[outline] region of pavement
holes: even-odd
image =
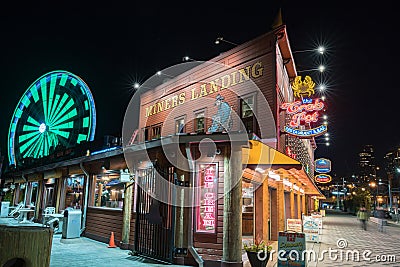
[[[400,224],[390,220],[381,232],[377,224],[371,221],[367,222],[367,231],[363,230],[360,223],[355,216],[345,213],[332,211],[327,213],[323,220],[323,228],[319,243],[307,242],[306,247],[307,251],[313,251],[317,257],[310,259],[307,263],[307,267],[338,266],[400,266]],[[72,239],[62,239],[60,234],[55,234],[53,238],[50,267],[79,266],[92,267],[102,267],[143,266],[156,267],[165,266],[178,267],[183,265],[176,265],[166,264],[138,256],[133,256],[129,254],[130,250],[122,250],[118,248],[108,248],[108,244],[89,239],[84,237]],[[268,267],[277,267],[277,254],[272,254],[268,263]],[[243,265],[246,267],[250,266],[245,253],[243,255]],[[277,251],[277,242],[273,242],[272,247]],[[359,257],[355,257],[358,253]]]
[[[108,244],[100,242],[84,237],[69,239],[62,239],[62,234],[57,234],[53,236],[53,241],[50,262],[50,267],[63,267],[72,266],[76,267],[80,266],[85,267],[124,267],[128,266],[137,267],[155,267],[178,266],[182,267],[184,265],[174,265],[161,263],[153,260],[136,256],[129,255],[130,250],[123,250],[119,248],[108,248]]]

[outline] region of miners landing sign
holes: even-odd
[[[319,98],[311,98],[314,93],[315,84],[309,76],[305,77],[304,82],[301,78],[301,76],[297,76],[292,84],[292,87],[294,95],[297,99],[293,102],[283,103],[281,106],[281,111],[286,111],[288,118],[288,122],[284,127],[284,131],[287,133],[300,138],[310,138],[321,135],[327,132],[327,125],[318,125],[322,113],[325,112],[325,103]]]

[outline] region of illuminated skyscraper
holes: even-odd
[[[372,180],[376,180],[376,167],[374,149],[372,145],[365,145],[362,150],[359,154],[359,160],[358,165],[359,171],[359,175],[358,175],[360,184],[361,183],[367,183]]]

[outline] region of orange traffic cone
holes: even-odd
[[[116,248],[117,246],[115,245],[114,238],[114,232],[111,232],[111,235],[109,243],[108,248]]]

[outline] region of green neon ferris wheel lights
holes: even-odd
[[[63,71],[54,71],[46,74],[37,79],[25,92],[21,98],[14,112],[9,129],[8,141],[9,163],[16,165],[25,158],[41,158],[49,155],[56,146],[61,145],[67,148],[72,147],[83,141],[92,141],[94,138],[96,122],[96,113],[94,101],[90,90],[84,81],[77,76],[69,72]]]

